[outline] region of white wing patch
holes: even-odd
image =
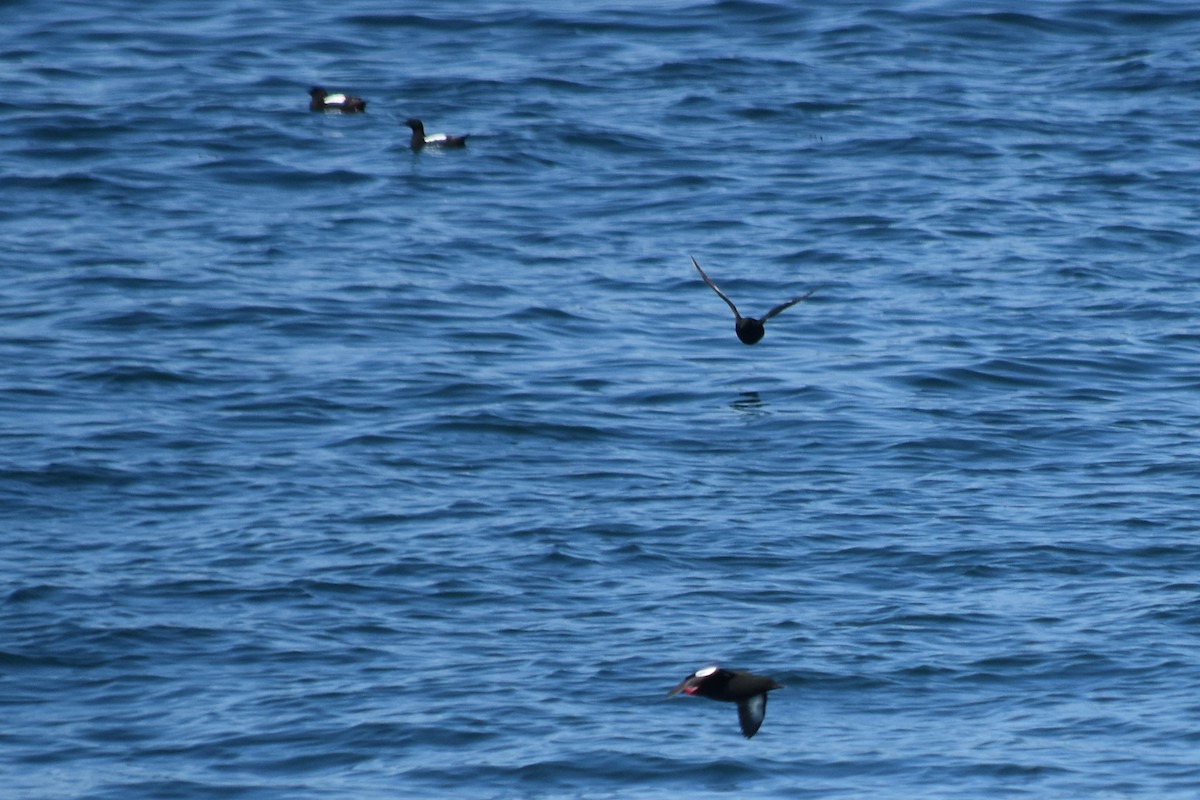
[[[335,94],[330,94],[326,95],[324,102],[328,104],[333,104],[335,105],[344,103],[346,100],[346,96],[340,92]]]
[[[715,673],[719,668],[715,665],[708,666],[696,671],[694,674],[695,677],[707,677]]]

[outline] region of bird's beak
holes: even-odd
[[[682,681],[670,690],[667,697],[671,697],[681,692],[690,693],[686,690],[689,688],[689,683],[693,678],[690,676]]]

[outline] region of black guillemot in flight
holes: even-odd
[[[753,737],[760,727],[765,716],[768,692],[783,687],[770,677],[751,674],[745,671],[724,669],[714,665],[699,669],[670,690],[668,697],[679,693],[704,697],[715,700],[736,703],[741,731],[747,739]]]
[[[811,290],[804,295],[794,298],[771,309],[761,319],[757,319],[741,316],[735,305],[711,280],[705,273],[693,256],[692,259],[695,267],[706,284],[728,305],[735,315],[735,332],[740,341],[747,345],[753,345],[762,339],[765,333],[764,324],[767,320],[799,302],[811,296],[815,290]]]

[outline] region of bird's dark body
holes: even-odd
[[[761,340],[765,333],[765,329],[763,325],[759,320],[751,318],[742,318],[735,321],[735,332],[739,340],[745,344],[750,345],[754,344]]]
[[[722,702],[738,702],[773,689],[781,688],[779,684],[769,677],[756,675],[743,671],[721,669],[699,684],[689,693]]]

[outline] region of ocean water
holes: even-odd
[[[1200,9],[1188,2],[899,3],[647,2],[31,2],[3,4],[0,241],[0,770],[6,799],[281,798],[1197,798],[1200,783]],[[733,707],[665,692],[709,662],[751,669],[783,682],[755,739],[740,737]],[[813,297],[772,319],[760,345],[739,344],[728,308],[698,279],[692,255],[748,315],[814,288]],[[471,137],[465,150],[410,152],[403,119]],[[365,115],[309,113],[307,90],[314,83],[367,98]]]

